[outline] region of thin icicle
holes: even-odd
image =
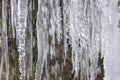
[[[0,70],[0,80],[2,80],[2,76],[3,66],[4,60],[3,59],[3,55],[1,55],[1,59]]]
[[[35,7],[35,0],[32,0],[32,6],[33,4],[32,8],[34,11]]]
[[[65,66],[65,61],[67,56],[68,46],[69,44],[70,46],[70,36],[69,32],[70,20],[70,2],[67,0],[63,0],[63,30],[64,38],[63,36],[64,44],[64,53],[65,55],[64,60],[64,64]]]
[[[57,40],[59,44],[62,38],[62,14],[61,10],[62,6],[62,2],[59,1],[61,0],[55,0],[55,9],[54,7],[55,11],[55,17],[54,15],[55,19],[56,30]]]
[[[17,25],[17,1],[15,0],[11,0],[11,20],[12,28],[13,38],[15,38],[15,28]]]
[[[26,33],[27,23],[27,19],[28,9],[27,4],[28,6],[28,0],[22,1],[24,0],[18,0],[18,11],[17,18],[18,16],[17,22],[18,20],[18,26],[16,26],[17,39],[18,45],[19,59],[19,63],[20,77],[21,80],[26,80],[26,71],[25,58],[26,54],[25,45],[25,39],[26,35],[25,31]]]
[[[6,75],[5,78],[7,80],[9,80],[9,62],[8,49],[8,42],[7,29],[7,0],[2,0],[2,61],[5,62]],[[2,75],[2,71],[1,69],[1,73]],[[3,64],[3,63],[2,62],[2,64]],[[2,67],[1,66],[1,68],[2,68]]]
[[[2,76],[2,73],[3,61],[2,48],[2,24],[0,24],[0,59],[1,57],[0,61],[1,59],[0,64],[0,80],[1,80]],[[0,2],[0,6],[1,4],[0,9],[0,15],[2,15],[2,2]],[[2,20],[2,16],[0,16],[0,22]]]
[[[55,13],[54,6],[54,2],[55,1],[51,0],[49,2],[50,7],[49,5],[50,20],[50,21],[49,25],[50,23],[49,33],[51,40],[50,47],[50,49],[51,59],[54,55],[55,57],[55,28],[56,30],[55,21]]]

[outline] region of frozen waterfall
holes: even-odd
[[[119,4],[120,6],[120,0],[0,0],[0,80],[120,80],[120,9]]]

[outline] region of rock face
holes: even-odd
[[[120,49],[120,18],[120,1],[114,0],[0,0],[0,80],[58,80],[120,80]]]

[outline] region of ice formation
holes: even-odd
[[[70,69],[70,74],[73,74],[73,80],[96,80],[102,72],[101,66],[99,65],[103,64],[103,68],[104,70],[103,74],[104,76],[104,80],[120,80],[120,58],[119,60],[120,54],[120,37],[119,24],[120,14],[118,5],[117,0],[2,0],[2,24],[1,34],[2,38],[2,53],[0,53],[0,80],[4,79],[7,80],[11,80],[11,76],[9,58],[10,53],[9,40],[10,39],[8,33],[12,32],[12,37],[15,41],[17,51],[19,55],[19,69],[20,75],[19,79],[24,80],[30,80],[31,78],[35,80],[51,80],[53,75],[55,76],[55,80],[64,80],[60,73],[60,71],[62,72],[69,61],[72,65],[72,69]],[[5,73],[5,78],[1,77],[4,75],[3,72]],[[104,59],[101,64],[100,59]],[[11,31],[7,30],[11,27]],[[5,71],[3,70],[5,65]],[[34,51],[37,50],[37,52]],[[36,45],[37,42],[37,47]]]

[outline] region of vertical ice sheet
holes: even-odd
[[[105,75],[104,80],[113,80],[113,79],[112,75],[110,75],[112,72],[112,65],[113,65],[111,61],[112,61],[112,58],[110,58],[114,56],[111,56],[113,53],[112,49],[113,51],[112,46],[113,46],[111,42],[113,38],[112,38],[111,34],[112,35],[111,19],[111,7],[109,2],[108,1],[110,0],[105,0],[102,2],[103,1],[100,2],[102,6],[102,20],[101,24],[102,22],[101,26],[102,24],[101,38],[102,42],[101,40],[102,44],[102,49],[101,47],[103,58],[104,56],[104,68],[105,74],[104,72]]]
[[[16,32],[18,45],[19,59],[19,63],[20,77],[21,80],[26,80],[26,67],[25,62],[26,64],[25,59],[26,54],[25,43],[26,32],[27,24],[27,19],[28,9],[27,4],[28,6],[28,0],[23,0],[25,1],[21,0],[18,0],[18,11],[17,15],[18,19],[17,20],[18,22],[16,28]]]
[[[119,69],[120,63],[120,44],[119,46],[120,42],[120,33],[119,29],[120,30],[118,26],[118,21],[120,20],[119,9],[117,5],[118,4],[117,0],[105,0],[102,2],[101,0],[102,10],[102,33],[101,31],[102,35],[102,51],[104,59],[104,69],[105,73],[104,73],[105,75],[104,80],[120,80],[120,67]]]

